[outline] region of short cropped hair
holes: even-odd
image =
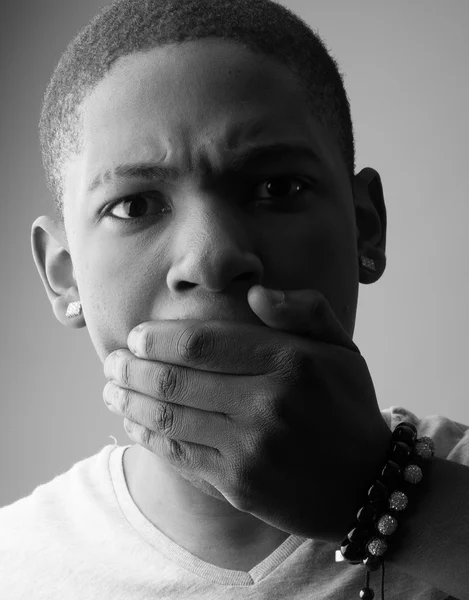
[[[59,61],[45,92],[39,124],[39,138],[47,186],[53,195],[56,218],[63,224],[64,168],[71,157],[82,152],[82,127],[79,110],[81,103],[109,71],[118,58],[132,53],[166,45],[201,39],[210,36],[237,41],[255,53],[266,55],[289,69],[296,77],[314,116],[332,135],[344,160],[352,188],[355,169],[355,150],[349,100],[343,84],[343,76],[336,61],[329,53],[318,32],[311,29],[301,18],[285,7],[272,0],[118,0],[100,11],[71,41]]]

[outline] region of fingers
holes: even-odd
[[[130,389],[123,388],[112,382],[108,382],[103,391],[103,398],[106,403],[112,406],[112,411],[139,424],[145,428],[151,430],[160,435],[176,440],[200,444],[219,449],[223,448],[223,441],[228,436],[229,419],[225,415],[217,413],[208,413],[204,411],[157,400]]]
[[[213,372],[252,375],[261,375],[267,373],[272,366],[274,360],[284,346],[281,332],[274,332],[265,327],[227,321],[214,321],[206,322],[196,321],[181,328],[181,321],[173,320],[145,322],[139,332],[129,334],[128,345],[131,351],[140,358],[159,361]],[[291,337],[286,335],[284,340],[291,344]]]
[[[246,413],[246,418],[252,418],[258,402],[256,390],[260,388],[265,392],[272,384],[266,377],[260,376],[256,377],[218,374],[155,361],[143,360],[132,355],[129,351],[121,350],[115,356],[113,363],[106,363],[105,375],[123,388],[137,391],[146,396],[164,402],[197,409],[201,412],[220,413],[234,418]]]

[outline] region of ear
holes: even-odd
[[[379,280],[386,268],[386,247],[387,217],[382,185],[379,173],[370,167],[365,167],[354,177],[354,202],[357,228],[359,232],[357,244],[358,254],[374,260],[376,271],[369,271],[360,264],[360,283],[369,284]]]
[[[83,314],[73,319],[67,319],[66,314],[68,304],[79,299],[79,295],[65,231],[60,223],[56,222],[49,216],[40,216],[33,222],[31,233],[31,243],[33,256],[35,263],[56,317],[61,323],[69,327],[78,328],[85,326]]]

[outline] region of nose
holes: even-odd
[[[254,221],[245,210],[239,207],[227,206],[227,202],[216,198],[208,198],[201,199],[192,197],[186,206],[191,206],[175,225],[175,234],[172,239],[170,251],[172,262],[167,278],[168,287],[175,293],[196,286],[207,292],[223,292],[236,283],[244,284],[245,289],[262,282],[263,268],[260,257],[262,239],[254,227]]]

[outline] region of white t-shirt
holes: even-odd
[[[115,445],[106,446],[96,454],[77,463],[69,470],[37,488],[28,496],[0,509],[0,600],[315,600],[356,600],[364,584],[366,571],[364,567],[335,561],[336,544],[291,535],[271,554],[249,572],[223,569],[203,561],[173,542],[145,518],[131,498],[124,476],[123,455],[127,447]],[[469,427],[439,416],[431,416],[421,419],[401,407],[392,407],[381,412],[392,430],[401,420],[410,420],[417,426],[419,436],[428,435],[436,441],[436,456],[469,465]],[[387,562],[385,576],[385,600],[444,600],[449,595],[403,573]],[[375,591],[375,598],[380,598],[381,570],[371,573],[370,585]]]

